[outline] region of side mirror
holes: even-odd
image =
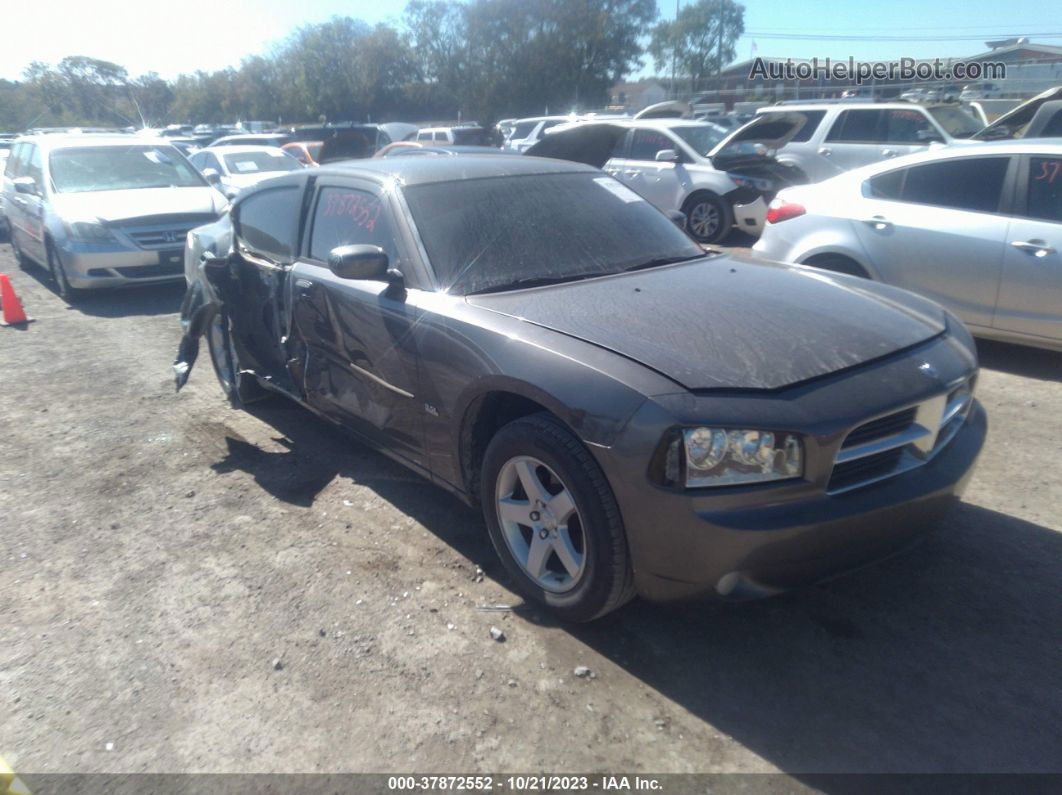
[[[678,152],[674,149],[664,149],[657,152],[655,156],[655,161],[660,162],[678,162],[680,158]]]
[[[29,176],[24,176],[13,179],[13,184],[17,193],[38,196],[39,192],[34,178]]]
[[[328,264],[331,271],[340,278],[362,280],[383,281],[394,283],[401,280],[401,272],[390,268],[388,256],[381,247],[373,245],[350,245],[334,248],[330,253]]]
[[[687,217],[682,211],[672,209],[664,211],[668,218],[681,230],[686,231],[687,227]]]
[[[926,143],[936,142],[941,143],[943,142],[943,138],[935,131],[930,129],[921,129],[916,131],[916,137],[918,141]]]
[[[220,175],[214,168],[205,168],[201,173],[208,183],[212,185],[216,185],[220,183],[221,179]]]

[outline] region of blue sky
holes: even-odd
[[[370,23],[399,20],[406,0],[347,2],[340,0],[181,0],[176,3],[141,3],[134,0],[39,0],[9,3],[1,19],[7,33],[0,48],[0,77],[15,79],[32,59],[55,63],[65,55],[82,54],[121,63],[134,75],[153,69],[168,78],[185,71],[212,70],[239,63],[241,57],[263,52],[299,25],[324,20],[336,14],[357,17]],[[1050,3],[1027,0],[965,0],[960,4],[951,1],[893,0],[883,3],[830,0],[745,0],[747,35],[737,44],[738,61],[750,58],[754,41],[758,55],[873,59],[970,55],[984,51],[983,41],[1011,34],[1031,35],[1041,43],[1062,44],[1062,36],[1042,37],[1038,33],[1062,33],[1062,13],[1049,14]],[[856,35],[872,40],[789,40],[768,38],[777,33],[822,36]],[[930,37],[931,41],[873,41],[878,36]],[[662,17],[674,17],[675,0],[659,0]],[[971,40],[947,40],[943,37],[963,37]]]

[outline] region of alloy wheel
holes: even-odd
[[[512,555],[523,571],[537,586],[554,593],[564,593],[576,587],[586,568],[587,557],[586,536],[579,511],[571,492],[554,471],[538,459],[528,456],[519,456],[506,461],[497,478],[495,505],[502,534]]]
[[[688,221],[691,232],[699,239],[710,239],[716,234],[720,224],[720,213],[713,203],[706,201],[700,201],[692,207],[689,214]]]

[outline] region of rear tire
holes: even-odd
[[[870,279],[869,275],[863,267],[853,260],[843,255],[835,254],[826,254],[813,257],[807,260],[803,264],[843,274]]]
[[[236,408],[264,399],[271,394],[261,386],[254,374],[241,371],[237,352],[233,343],[231,321],[224,309],[216,314],[206,333],[208,348],[216,377],[231,405]]]
[[[521,594],[544,605],[566,621],[587,622],[616,609],[634,597],[633,576],[621,513],[603,472],[580,441],[548,413],[540,413],[518,419],[501,428],[490,441],[484,458],[480,483],[480,498],[492,544]],[[533,487],[524,487],[530,476]]]
[[[722,241],[729,233],[733,225],[733,212],[728,203],[717,195],[707,192],[699,192],[690,197],[681,208],[687,219],[687,232],[699,243],[710,244]]]

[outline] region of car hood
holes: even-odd
[[[218,214],[227,203],[222,194],[212,187],[160,188],[56,194],[51,199],[51,203],[61,217],[67,220],[76,220],[80,218],[97,218],[107,223],[148,216],[179,214]]]
[[[583,340],[640,363],[691,389],[778,389],[862,364],[920,343],[947,330],[944,311],[934,303],[898,289],[810,268],[729,256],[718,257],[615,276],[530,289],[468,297],[468,303]]]
[[[599,169],[609,160],[616,146],[630,128],[615,124],[598,122],[596,123],[574,123],[570,125],[560,126],[548,131],[542,139],[524,151],[523,155],[553,158],[586,164]]]
[[[231,173],[226,175],[223,179],[223,181],[233,186],[242,188],[252,186],[263,180],[291,173],[287,171],[267,171],[269,172],[239,173]]]
[[[743,158],[753,154],[764,156],[772,156],[795,136],[807,122],[807,117],[802,113],[794,111],[782,113],[772,113],[757,116],[725,137],[708,155],[714,160],[718,157],[727,158]]]
[[[1047,102],[1062,99],[1062,85],[1047,90],[1021,104],[1004,114],[975,134],[973,138],[982,141],[1012,138],[1020,128],[1032,121],[1038,110]],[[1024,137],[1034,137],[1028,135]]]

